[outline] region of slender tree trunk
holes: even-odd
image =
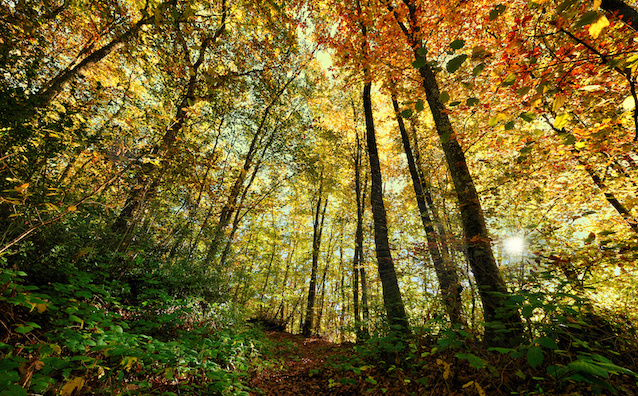
[[[440,93],[435,74],[423,55],[424,49],[419,41],[414,38],[419,29],[416,20],[417,7],[409,0],[403,0],[409,9],[411,32],[397,19],[400,26],[410,43],[414,52],[415,59],[419,61],[426,60],[424,65],[419,70],[428,103],[453,181],[458,201],[470,265],[477,282],[481,297],[486,325],[484,340],[488,345],[509,345],[518,341],[522,331],[522,322],[517,310],[507,304],[509,292],[496,263],[479,198],[465,159],[465,155],[454,135],[454,130],[447,114],[447,110],[440,100]],[[513,332],[509,335],[496,331],[501,325]]]
[[[362,48],[362,54],[364,58],[363,68],[365,81],[362,95],[366,130],[366,138],[372,185],[371,192],[371,203],[374,225],[374,233],[378,270],[383,290],[383,298],[389,326],[393,329],[407,334],[411,332],[409,326],[390,249],[389,242],[386,213],[383,198],[383,184],[376,140],[371,97],[371,79],[368,61],[369,51],[367,39],[367,28],[363,20],[363,14],[359,0],[357,0],[357,7],[363,41]]]
[[[312,263],[311,275],[309,285],[306,309],[306,317],[302,327],[302,333],[304,337],[310,337],[312,332],[315,312],[314,307],[315,303],[318,262],[321,242],[321,238],[327,205],[327,197],[325,200],[325,204],[322,198],[323,192],[323,174],[319,177],[321,178],[313,227],[313,240]]]
[[[372,185],[371,199],[374,224],[374,233],[379,274],[383,289],[384,304],[390,326],[402,332],[410,332],[407,318],[389,245],[386,213],[383,200],[383,186],[380,165],[377,148],[374,124],[372,113],[371,90],[371,82],[366,82],[364,86],[363,100],[366,124],[366,134],[369,160],[370,164]]]
[[[459,282],[456,270],[452,262],[444,262],[441,252],[440,245],[440,238],[433,226],[433,223],[429,215],[428,209],[425,198],[425,194],[412,152],[409,137],[404,124],[403,119],[400,114],[399,105],[396,97],[396,93],[392,93],[392,101],[401,136],[404,149],[406,156],[416,198],[422,224],[424,228],[428,245],[428,249],[432,260],[439,284],[444,305],[450,319],[451,323],[455,323],[462,324],[461,299],[461,294],[462,288]]]

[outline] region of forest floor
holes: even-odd
[[[292,395],[443,395],[561,395],[580,396],[594,394],[610,395],[619,394],[630,396],[638,396],[638,385],[634,376],[615,375],[607,379],[617,390],[598,388],[588,381],[553,381],[548,377],[544,367],[539,367],[535,371],[501,354],[484,354],[485,367],[480,369],[471,366],[466,358],[458,359],[459,354],[453,352],[419,353],[418,362],[400,362],[398,356],[394,362],[390,354],[376,360],[370,356],[364,359],[351,343],[337,344],[328,342],[320,338],[305,338],[300,335],[278,332],[268,332],[267,336],[274,349],[264,356],[265,364],[252,372],[248,386],[252,389],[251,395],[281,396]],[[421,344],[419,350],[424,350]]]

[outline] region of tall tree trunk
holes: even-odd
[[[320,177],[321,178],[313,226],[313,242],[311,275],[309,285],[305,320],[302,327],[302,333],[304,337],[310,337],[312,332],[315,312],[314,308],[316,293],[316,287],[319,253],[320,253],[321,237],[328,201],[326,197],[325,201],[322,199],[323,191],[323,172]]]
[[[362,189],[361,181],[362,153],[361,143],[359,137],[359,132],[355,130],[356,135],[355,138],[356,142],[354,163],[355,173],[355,195],[357,207],[357,219],[355,235],[355,245],[353,261],[353,296],[354,320],[357,343],[369,338],[366,324],[361,320],[359,298],[359,278],[361,273],[362,299],[363,305],[367,305],[367,292],[365,289],[365,271],[362,266],[363,248],[363,220],[365,213],[365,202],[367,186],[367,175]]]
[[[440,100],[440,93],[434,72],[423,55],[425,49],[419,40],[414,39],[419,29],[416,19],[417,7],[409,0],[403,0],[409,10],[411,33],[397,17],[397,21],[413,49],[415,60],[426,62],[419,69],[428,104],[432,114],[454,185],[458,201],[470,265],[477,282],[483,306],[485,325],[484,341],[490,345],[510,345],[518,341],[522,331],[522,322],[517,309],[507,305],[509,292],[496,263],[479,198],[462,149],[454,135],[454,130],[447,114],[447,110]],[[513,333],[506,334],[496,330],[499,326],[504,326]]]
[[[401,332],[410,332],[407,318],[390,250],[386,214],[383,199],[383,186],[372,113],[371,90],[371,83],[366,81],[363,92],[363,101],[366,124],[366,136],[371,173],[372,186],[371,195],[371,202],[374,225],[374,233],[379,275],[382,284],[384,304],[390,326]]]
[[[627,4],[620,0],[602,0],[600,7],[606,11],[619,16],[621,20],[630,26],[635,30],[638,30],[638,12],[633,8]]]
[[[441,247],[440,238],[433,226],[429,213],[425,198],[425,194],[412,152],[409,137],[404,124],[402,116],[400,114],[399,106],[395,91],[392,94],[392,101],[401,136],[404,149],[406,156],[416,198],[422,224],[424,228],[428,245],[428,249],[432,260],[439,284],[444,305],[448,314],[451,323],[462,324],[461,299],[461,294],[462,288],[459,282],[457,273],[453,263],[444,261],[441,252],[440,245]]]
[[[366,138],[372,185],[371,192],[371,204],[374,226],[374,233],[378,270],[383,290],[384,306],[390,327],[398,332],[411,333],[408,322],[389,245],[387,221],[383,198],[383,184],[376,140],[371,97],[371,79],[368,61],[369,53],[367,38],[367,28],[363,20],[363,14],[359,0],[357,0],[357,9],[363,41],[362,46],[362,53],[364,60],[363,69],[365,82],[362,96],[366,129]]]

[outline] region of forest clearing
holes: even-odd
[[[638,395],[638,1],[623,0],[302,0],[0,0],[0,396],[83,395]]]

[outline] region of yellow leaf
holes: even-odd
[[[67,207],[67,211],[69,212],[73,212],[77,210],[77,207],[75,205],[71,205]]]
[[[471,381],[467,383],[462,386],[462,388],[466,388],[474,384],[474,381]]]
[[[49,344],[49,345],[53,350],[56,354],[60,354],[61,352],[61,347],[57,344]]]
[[[607,18],[603,15],[594,23],[590,25],[589,29],[589,33],[592,38],[597,39],[600,34],[605,27],[609,26],[609,22]]]
[[[596,9],[600,8],[601,4],[602,4],[602,0],[594,0],[594,9]]]
[[[77,389],[78,391],[82,389],[84,385],[84,381],[85,382],[83,377],[75,377],[74,379],[68,382],[61,388],[60,393],[61,396],[71,396],[73,392]]]
[[[476,382],[474,384],[479,395],[480,396],[486,396],[486,394],[482,387]]]
[[[585,147],[586,145],[587,144],[583,141],[580,141],[576,143],[575,146],[576,149],[581,149]]]
[[[566,100],[566,99],[565,95],[561,94],[557,94],[555,97],[552,107],[552,109],[555,113],[556,112],[562,107]]]
[[[44,367],[45,363],[40,360],[39,360],[34,363],[34,365],[35,369],[39,371],[40,370]]]
[[[105,371],[103,367],[101,366],[99,366],[98,369],[98,379],[100,379],[105,375]]]
[[[566,126],[569,120],[569,114],[562,114],[560,115],[559,115],[555,118],[553,126],[557,129],[561,129]]]
[[[437,359],[437,364],[439,365],[443,365],[444,367],[444,371],[443,376],[444,380],[446,380],[450,377],[451,373],[450,367],[451,369],[451,363],[447,363],[440,359]]]
[[[127,356],[122,359],[121,365],[125,367],[123,368],[127,371],[130,371],[133,367],[134,364],[138,361],[138,357],[129,357]]]

